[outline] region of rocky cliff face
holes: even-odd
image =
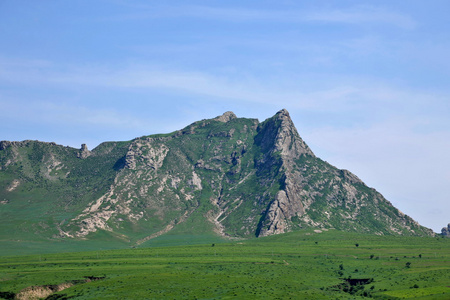
[[[327,228],[382,234],[433,235],[432,231],[423,227],[391,205],[382,195],[367,186],[349,171],[338,169],[316,157],[299,135],[287,111],[283,110],[261,123],[256,119],[237,118],[231,111],[214,119],[198,121],[177,132],[165,135],[156,135],[138,138],[128,142],[104,143],[90,152],[84,144],[80,150],[34,141],[0,143],[0,201],[9,211],[28,205],[49,209],[36,209],[38,215],[35,222],[11,214],[1,216],[12,218],[20,225],[17,230],[31,226],[35,234],[56,238],[90,238],[100,231],[106,231],[118,238],[138,244],[171,231],[182,233],[215,232],[223,236],[236,237],[264,236],[286,232],[306,227]]]
[[[450,239],[450,222],[447,227],[443,227],[441,231],[441,235],[445,237],[449,237]]]
[[[275,195],[261,220],[257,235],[262,236],[285,232],[291,230],[290,221],[294,217],[301,217],[305,212],[304,204],[301,198],[301,189],[299,184],[302,179],[294,172],[293,167],[298,159],[303,156],[315,157],[313,153],[300,137],[287,111],[283,109],[272,118],[261,124],[259,134],[261,137],[261,148],[266,154],[265,160],[269,162],[277,164],[278,172],[282,173],[281,182],[281,188]],[[263,164],[262,168],[267,168]]]

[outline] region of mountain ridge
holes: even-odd
[[[287,110],[283,109],[261,123],[256,119],[238,118],[231,111],[215,118],[198,121],[172,133],[146,136],[123,142],[105,142],[89,151],[84,143],[79,149],[38,141],[0,142],[0,198],[3,217],[19,225],[12,230],[25,238],[30,231],[45,239],[92,239],[100,231],[108,232],[112,237],[134,244],[139,244],[169,232],[187,233],[191,232],[214,233],[226,237],[241,237],[264,236],[286,232],[306,227],[329,228],[378,234],[434,235],[431,230],[423,227],[397,209],[378,192],[366,186],[357,176],[346,170],[340,170],[318,158],[300,136]],[[36,213],[32,220],[25,219],[27,212],[34,208]],[[8,238],[7,225],[2,233],[3,239]]]

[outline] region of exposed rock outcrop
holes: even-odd
[[[274,151],[279,151],[287,159],[292,160],[298,158],[303,154],[311,156],[315,156],[314,154],[307,145],[301,138],[297,131],[291,118],[287,110],[283,109],[276,114],[272,119],[272,121],[277,129],[277,132],[275,138],[275,147]]]
[[[288,231],[289,227],[287,221],[289,220],[293,213],[298,212],[298,207],[297,209],[292,207],[293,206],[284,190],[280,190],[276,195],[274,201],[270,205],[266,214],[266,218],[268,222],[267,228],[261,230],[258,234],[258,236],[265,236],[282,233]]]
[[[442,236],[450,238],[450,222],[447,227],[443,227],[441,231],[441,234]]]
[[[15,190],[20,184],[20,180],[16,179],[15,178],[7,188],[6,190],[7,192],[11,192]]]
[[[7,141],[0,141],[0,150],[3,150],[10,146],[12,143],[13,142]]]
[[[229,122],[229,121],[237,118],[235,114],[229,110],[222,115],[215,118],[213,120],[219,121],[225,123]]]
[[[292,230],[289,222],[292,218],[301,216],[305,213],[304,204],[302,200],[302,190],[300,184],[303,180],[302,176],[292,168],[303,154],[315,158],[314,154],[300,137],[293,123],[287,110],[283,109],[270,119],[261,125],[261,132],[264,132],[263,145],[272,156],[266,160],[272,160],[275,164],[279,164],[279,169],[284,175],[280,180],[282,184],[282,189],[276,196],[265,215],[266,219],[260,225],[259,236],[263,236],[281,233]]]
[[[15,295],[14,299],[25,300],[32,300],[45,299],[54,293],[59,292],[78,284],[81,284],[105,279],[105,277],[86,276],[85,279],[75,280],[70,281],[59,284],[54,285],[50,285],[32,286],[25,288]],[[55,297],[55,299],[59,299],[62,297]]]
[[[169,148],[163,144],[158,147],[157,148],[153,146],[153,139],[147,139],[145,140],[137,140],[131,144],[125,158],[125,164],[126,168],[131,169],[135,169],[139,165],[143,164],[147,167],[157,170],[161,167],[164,160],[169,150]]]
[[[80,149],[78,153],[77,152],[77,157],[83,159],[84,159],[91,155],[90,151],[88,149],[86,144],[82,144]]]

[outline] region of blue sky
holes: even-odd
[[[438,231],[450,221],[450,157],[450,23],[448,19],[450,5],[448,1],[132,1],[4,1],[0,4],[0,140],[39,140],[77,147],[84,143],[91,149],[103,141],[127,140],[144,135],[174,131],[200,119],[211,118],[230,110],[239,116],[264,120],[283,108],[287,108],[300,134],[318,156],[338,167],[348,169],[379,191],[398,208],[424,225]]]

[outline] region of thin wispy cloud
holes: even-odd
[[[323,9],[319,10],[297,9],[283,10],[265,9],[231,8],[223,6],[207,6],[181,5],[176,7],[160,5],[140,5],[136,7],[131,6],[135,12],[130,12],[115,16],[111,16],[104,18],[104,20],[115,21],[122,21],[187,17],[199,19],[209,19],[217,21],[236,22],[269,22],[292,23],[312,23],[319,22],[349,24],[355,24],[374,23],[387,24],[406,29],[412,29],[416,27],[416,23],[410,16],[375,6],[356,6],[343,9]]]
[[[152,123],[127,114],[122,111],[117,111],[113,109],[99,109],[78,105],[45,101],[37,101],[25,104],[21,101],[16,101],[16,104],[9,101],[0,100],[0,104],[4,109],[0,114],[3,119],[10,118],[12,114],[15,118],[19,117],[25,121],[36,124],[69,124],[76,127],[87,126],[104,127],[116,129],[124,129],[151,128]]]
[[[226,99],[261,104],[271,104],[278,99],[293,108],[313,111],[330,112],[363,110],[384,107],[388,110],[400,110],[407,111],[412,107],[424,107],[423,113],[437,105],[441,105],[440,110],[445,109],[446,95],[432,94],[404,87],[400,87],[370,78],[354,77],[341,78],[330,81],[329,77],[318,77],[310,81],[324,82],[328,79],[328,83],[314,84],[297,84],[298,79],[274,81],[272,77],[238,76],[234,79],[235,72],[231,75],[219,75],[201,71],[190,71],[170,69],[159,66],[140,64],[124,65],[120,67],[90,65],[82,66],[60,65],[47,61],[32,62],[21,61],[5,64],[0,61],[0,79],[21,85],[36,86],[47,85],[53,87],[73,89],[83,86],[95,88],[122,89],[133,91],[135,89],[159,90],[164,92],[208,97],[210,101],[222,101]],[[407,98],[408,105],[404,105]]]
[[[346,23],[350,24],[373,23],[389,24],[406,29],[411,29],[415,28],[417,24],[410,16],[381,8],[373,6],[359,6],[351,8],[320,11],[307,14],[305,18],[308,21],[315,21],[331,23]]]

